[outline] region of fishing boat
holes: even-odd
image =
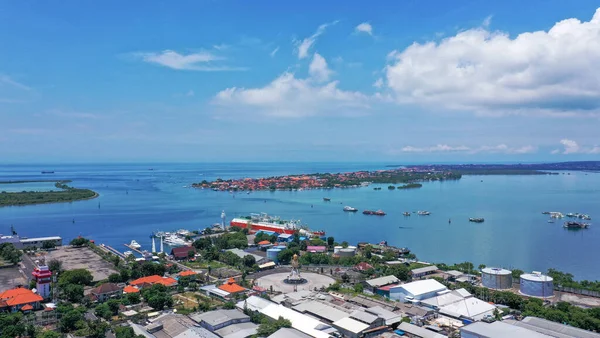
[[[589,223],[585,223],[570,221],[566,222],[565,221],[564,228],[573,229],[585,229],[589,227],[590,225]]]
[[[329,198],[324,197],[323,200],[323,201],[328,202],[332,200]]]
[[[384,211],[380,210],[375,211],[371,210],[365,210],[364,209],[363,214],[368,215],[375,215],[380,216],[384,216],[387,214]]]
[[[230,227],[247,228],[256,231],[260,230],[278,233],[292,234],[297,231],[302,235],[315,236],[324,236],[326,231],[315,231],[311,230],[299,220],[283,220],[277,216],[271,216],[265,213],[261,213],[259,214],[251,214],[248,216],[235,218],[230,221]]]
[[[551,223],[555,223],[555,221],[553,220],[549,220],[546,222]]]
[[[350,212],[357,212],[358,210],[359,209],[349,206],[345,206],[343,209],[343,211]]]
[[[574,218],[578,217],[579,214],[575,213],[567,213],[566,216],[570,218]]]
[[[138,241],[132,240],[129,245],[131,248],[136,249],[142,248],[141,247],[141,245],[137,242]]]
[[[469,221],[472,222],[478,223],[482,223],[484,222],[484,218],[469,218]]]
[[[420,215],[430,215],[430,212],[428,211],[418,211],[417,214]]]
[[[409,217],[407,216],[411,216],[411,213],[409,212],[403,212],[403,215]]]
[[[591,220],[591,216],[590,216],[586,214],[579,214],[577,217],[580,219],[587,220]]]

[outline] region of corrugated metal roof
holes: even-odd
[[[295,329],[291,328],[282,328],[277,331],[268,337],[269,338],[311,338],[311,336],[303,333]]]
[[[473,334],[483,338],[499,338],[503,337],[518,338],[546,338],[551,336],[539,333],[525,328],[497,321],[489,324],[484,322],[476,322],[461,328],[460,331],[469,334]]]
[[[438,267],[434,265],[435,266],[428,266],[420,268],[416,268],[411,270],[412,274],[418,274],[430,272],[437,271],[438,269]]]
[[[369,280],[365,282],[372,287],[379,287],[390,284],[399,283],[400,281],[397,277],[393,275],[388,275],[390,276],[385,276]]]
[[[398,326],[398,329],[410,334],[415,335],[422,338],[445,338],[446,336],[426,329],[409,323],[403,322]]]
[[[243,310],[245,305],[248,309],[249,309],[253,311],[258,311],[263,308],[274,303],[261,297],[255,296],[251,296],[246,299],[241,301],[236,304],[236,307]]]
[[[212,326],[217,326],[232,320],[247,319],[249,320],[249,316],[237,310],[218,310],[202,313],[197,313],[189,316],[191,319],[198,323],[203,322],[207,323]]]
[[[260,310],[261,313],[275,320],[279,318],[280,316],[288,320],[292,323],[292,327],[314,338],[328,338],[332,336],[328,332],[334,332],[335,330],[330,326],[323,323],[318,320],[278,304],[272,304]]]
[[[516,322],[515,325],[523,324],[528,325],[523,327],[525,327],[538,332],[551,335],[560,338],[565,337],[588,338],[599,338],[600,334],[566,325],[554,322],[549,321],[541,318],[533,317],[526,317],[520,322]]]
[[[377,320],[379,317],[377,316],[361,310],[355,310],[355,311],[351,313],[351,317],[362,322],[369,324],[369,325]]]
[[[319,317],[324,318],[330,321],[330,322],[334,322],[351,315],[338,309],[323,303],[314,300],[312,301],[307,301],[300,304],[292,307],[295,310],[302,313],[309,313]]]
[[[415,281],[410,283],[404,284],[391,289],[390,292],[393,292],[402,289],[406,291],[413,296],[417,296],[432,292],[436,292],[448,289],[444,285],[433,279],[425,279],[423,280]]]
[[[368,325],[348,317],[346,317],[337,321],[332,324],[335,327],[337,327],[351,332],[355,334],[357,334],[365,330],[370,326]]]

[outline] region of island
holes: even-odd
[[[9,206],[18,206],[39,204],[72,202],[75,201],[92,199],[98,197],[98,194],[94,191],[87,189],[79,189],[66,185],[72,181],[68,180],[54,181],[43,180],[28,181],[4,181],[0,182],[0,187],[4,184],[32,183],[39,182],[55,182],[55,187],[61,190],[55,191],[30,191],[12,192],[0,191],[0,207]]]
[[[461,174],[455,172],[444,170],[418,170],[414,168],[401,168],[386,170],[349,172],[347,173],[321,173],[294,175],[280,176],[261,178],[246,178],[225,180],[220,179],[210,182],[205,180],[199,183],[192,184],[192,187],[199,188],[209,188],[216,191],[293,190],[318,189],[349,188],[367,186],[372,183],[387,184],[393,184],[404,183],[408,185],[418,182],[452,180],[457,180],[461,178]]]

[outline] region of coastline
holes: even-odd
[[[95,191],[88,189],[82,189],[71,187],[67,185],[72,180],[55,180],[51,181],[42,181],[45,183],[55,182],[55,188],[62,189],[58,191],[32,191],[10,192],[2,191],[0,194],[0,207],[37,205],[41,204],[62,203],[69,203],[97,198],[100,195]],[[4,184],[34,183],[41,181],[30,180],[28,181],[13,181],[9,182],[5,181]]]

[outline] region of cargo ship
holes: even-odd
[[[300,220],[283,220],[276,216],[271,216],[265,213],[261,213],[259,214],[250,214],[250,216],[235,218],[230,221],[230,226],[234,227],[245,228],[256,231],[261,230],[266,231],[270,231],[278,233],[292,234],[297,231],[302,235],[317,236],[324,236],[326,231],[312,231],[306,226],[301,224]]]

